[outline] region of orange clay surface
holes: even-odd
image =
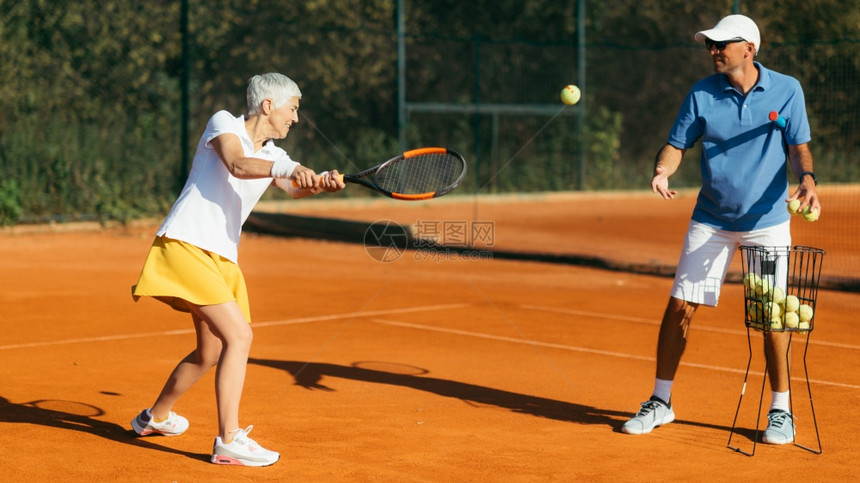
[[[3,329],[0,339],[0,474],[5,481],[600,481],[845,481],[860,478],[855,417],[860,398],[860,324],[856,323],[860,293],[820,291],[813,333],[793,340],[792,388],[799,443],[817,450],[816,422],[823,452],[819,456],[796,446],[756,445],[752,458],[727,448],[751,347],[752,365],[731,445],[752,451],[764,365],[761,334],[744,329],[741,285],[726,284],[719,307],[699,309],[674,389],[676,422],[642,436],[625,435],[619,429],[652,390],[656,336],[672,279],[548,263],[438,256],[410,249],[389,264],[373,260],[362,245],[245,234],[239,258],[249,287],[255,336],[241,409],[242,425],[255,425],[252,438],[283,455],[281,461],[268,468],[221,467],[207,463],[216,429],[213,370],[173,408],[192,422],[189,431],[178,437],[135,437],[128,422],[152,402],[173,366],[195,346],[190,317],[148,298],[134,304],[130,293],[159,220],[122,227],[62,226],[6,229],[0,233],[0,301]],[[260,208],[367,221],[389,218],[407,224],[449,221],[494,220],[495,249],[574,253],[674,265],[695,195],[684,193],[670,203],[650,195],[587,194],[549,197],[480,199],[451,197],[424,203],[294,201]],[[857,214],[826,208],[817,226],[794,220],[795,241],[815,246],[815,231],[857,220]],[[845,269],[853,254],[847,248],[828,250],[834,272]],[[771,400],[766,391],[762,415]]]

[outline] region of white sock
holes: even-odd
[[[786,412],[790,412],[790,391],[780,392],[772,391],[772,400],[770,410],[781,410]]]
[[[673,384],[673,380],[663,380],[655,377],[655,385],[653,395],[668,403],[670,402],[671,396],[671,389]]]

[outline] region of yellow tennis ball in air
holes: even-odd
[[[802,212],[803,219],[809,222],[815,222],[819,217],[819,211],[815,210],[808,206]]]
[[[579,88],[575,85],[570,84],[564,87],[561,93],[561,99],[564,104],[569,105],[573,105],[579,102],[581,96],[581,92]]]
[[[794,215],[798,215],[799,211],[798,210],[801,204],[800,200],[796,199],[794,199],[787,204],[787,209],[790,214]]]
[[[801,304],[798,310],[798,314],[800,322],[806,322],[810,321],[813,317],[813,310],[810,305],[806,304]]]
[[[799,320],[798,314],[794,312],[785,312],[784,323],[785,327],[791,329],[798,328]]]
[[[784,309],[786,313],[795,312],[799,309],[800,303],[798,297],[794,295],[788,295],[785,299],[784,305]]]

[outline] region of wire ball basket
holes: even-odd
[[[739,247],[741,253],[745,304],[745,326],[763,332],[794,332],[805,335],[814,329],[815,313],[824,250],[804,246],[784,247],[743,246]]]
[[[763,397],[768,374],[768,365],[781,362],[778,360],[768,360],[767,342],[781,337],[767,337],[768,333],[786,333],[788,342],[785,354],[776,358],[784,357],[789,387],[789,394],[793,394],[790,361],[791,342],[793,334],[806,335],[803,356],[803,366],[806,382],[806,389],[818,448],[797,443],[796,433],[791,434],[794,445],[816,454],[823,453],[813,401],[806,358],[809,346],[809,335],[815,326],[815,315],[824,250],[805,246],[784,247],[740,246],[743,274],[745,317],[749,352],[743,384],[727,447],[748,456],[754,456],[758,439]],[[765,369],[760,392],[755,431],[751,453],[731,443],[737,429],[738,418],[749,378],[752,356],[751,332],[749,328],[764,333],[763,342],[765,346]],[[790,414],[796,414],[793,397],[789,400]]]

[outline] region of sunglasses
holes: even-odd
[[[744,42],[746,40],[739,38],[722,41],[715,41],[706,38],[705,43],[706,47],[709,51],[715,48],[721,52],[726,48],[728,44],[740,42]]]

